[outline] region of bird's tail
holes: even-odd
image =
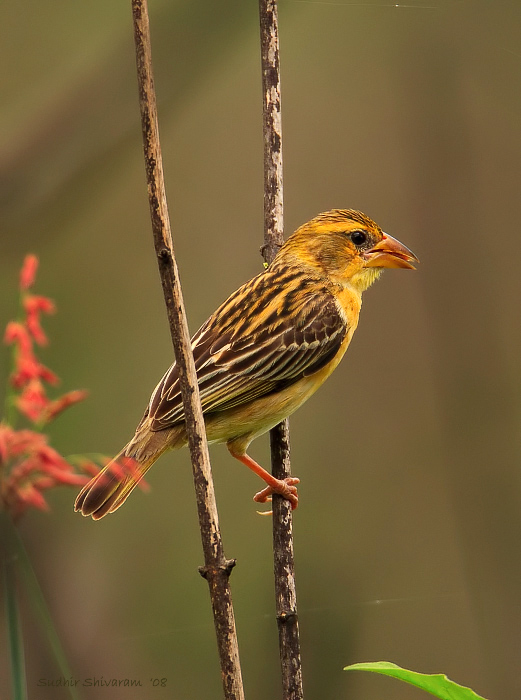
[[[143,436],[136,435],[98,474],[86,484],[78,495],[75,502],[75,510],[80,512],[85,516],[91,516],[95,521],[119,508],[143,478],[148,470],[154,463],[170,446],[162,431],[154,433],[149,432]]]

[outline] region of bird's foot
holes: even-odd
[[[296,484],[298,484],[300,480],[295,477],[287,477],[281,480],[277,479],[275,480],[267,487],[255,494],[253,501],[260,503],[265,503],[272,500],[270,495],[275,494],[280,495],[291,503],[292,510],[296,509],[298,505],[298,494]]]

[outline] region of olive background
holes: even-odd
[[[421,696],[419,690],[379,676],[342,672],[343,665],[383,659],[426,673],[442,672],[490,699],[513,700],[521,694],[519,659],[521,619],[520,490],[520,223],[521,5],[501,0],[409,0],[405,3],[280,1],[286,233],[318,213],[336,207],[362,209],[421,258],[417,272],[390,270],[366,293],[359,326],[346,357],[331,380],[291,419],[292,469],[301,479],[301,504],[293,519],[305,697],[402,700]],[[90,399],[61,416],[50,429],[53,445],[65,455],[89,452],[115,453],[130,438],[154,387],[173,358],[153,249],[143,168],[130,2],[25,1],[4,4],[1,11],[0,198],[0,324],[17,313],[17,275],[25,252],[36,252],[42,260],[36,290],[55,299],[59,312],[44,323],[52,341],[41,359],[61,376],[63,389],[88,388]],[[80,688],[82,700],[220,698],[221,685],[207,586],[196,571],[202,560],[188,451],[164,456],[149,474],[150,494],[135,493],[118,513],[96,523],[73,512],[74,491],[63,487],[49,495],[50,513],[28,513],[19,526],[77,680],[140,679],[144,688]],[[227,295],[261,269],[263,187],[260,70],[257,2],[150,1],[153,53],[170,215],[190,327],[193,333]],[[249,700],[280,697],[269,518],[260,518],[251,499],[259,481],[217,445],[211,455],[226,555],[239,561],[231,577],[246,694]],[[30,698],[61,700],[67,691],[37,685],[61,677],[44,635],[25,596],[23,617]],[[7,654],[0,654],[0,697],[9,698]],[[255,441],[251,456],[268,465],[268,438]],[[9,370],[9,352],[1,348],[1,392]],[[151,679],[164,679],[167,688],[153,687]],[[2,648],[7,648],[2,608]]]

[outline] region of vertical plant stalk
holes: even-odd
[[[209,585],[220,660],[225,700],[244,700],[244,695],[229,577],[236,560],[226,560],[219,528],[214,489],[195,367],[177,267],[174,254],[165,191],[159,135],[155,91],[153,79],[147,0],[132,0],[137,69],[147,183],[154,241],[176,361],[179,367],[180,381],[188,440],[191,456],[205,566],[199,570]]]
[[[283,199],[282,156],[281,101],[277,6],[275,0],[259,0],[263,101],[264,169],[264,242],[262,253],[266,263],[271,263],[283,243]],[[289,501],[278,495],[273,495],[273,535],[276,605],[283,692],[283,700],[301,700],[303,696],[301,661],[295,580],[291,506]],[[291,475],[290,462],[289,423],[287,419],[270,431],[272,473],[276,478],[283,479]]]
[[[3,584],[5,601],[6,622],[8,633],[8,639],[10,654],[11,677],[13,700],[28,700],[25,670],[24,647],[20,621],[14,567],[15,560],[11,551],[2,553]]]
[[[22,631],[17,615],[17,597],[15,573],[18,573],[20,582],[25,588],[29,602],[40,623],[42,630],[46,636],[60,672],[65,679],[73,676],[48,606],[27,552],[17,529],[6,512],[0,511],[0,540],[5,544],[4,559],[4,572],[6,607],[12,661],[11,666],[13,682],[13,700],[26,700],[27,696]],[[73,685],[66,688],[71,700],[80,700],[78,690]],[[13,659],[13,650],[17,658]]]

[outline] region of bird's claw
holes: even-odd
[[[287,477],[281,480],[276,480],[276,483],[272,484],[255,494],[253,500],[258,503],[265,503],[272,500],[270,495],[275,494],[280,495],[291,503],[292,510],[296,509],[298,505],[298,494],[296,485],[301,481],[295,477]],[[265,513],[268,514],[272,511]]]

